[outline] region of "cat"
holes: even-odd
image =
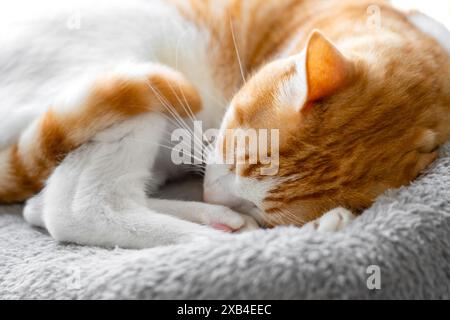
[[[264,226],[295,225],[322,231],[334,231],[342,228],[386,190],[409,184],[436,159],[438,147],[450,138],[450,58],[444,47],[406,14],[395,9],[387,1],[241,0],[156,0],[54,2],[40,13],[34,12],[29,22],[11,23],[13,13],[2,17],[0,60],[0,129],[0,203],[26,202],[24,217],[30,224],[45,228],[56,241],[108,247],[141,248],[208,240],[230,231],[244,232]],[[209,151],[204,181],[204,203],[150,198],[161,185],[184,174],[189,168],[171,162],[173,143],[167,135],[179,128],[191,130],[195,121],[200,121],[205,128],[220,128],[218,137]],[[270,175],[261,174],[268,164],[261,162],[224,164],[224,158],[236,151],[226,132],[238,129],[275,129],[279,134],[277,172]],[[242,156],[249,159],[255,151],[250,148]]]

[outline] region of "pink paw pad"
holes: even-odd
[[[217,223],[213,224],[212,223],[211,227],[217,230],[218,230],[229,233],[233,233],[235,230],[228,226],[223,224]]]

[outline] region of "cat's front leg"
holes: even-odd
[[[305,225],[303,228],[315,230],[321,232],[333,232],[340,231],[348,225],[355,219],[355,215],[350,211],[341,207],[339,207],[329,211],[317,219]]]
[[[164,213],[192,222],[210,226],[216,229],[228,232],[241,232],[255,230],[259,228],[258,224],[252,217],[238,213],[227,207],[218,205],[214,205],[200,202],[153,199],[147,199],[147,207],[155,211]]]
[[[25,217],[29,222],[44,226],[55,239],[61,242],[73,242],[79,244],[112,247],[117,246],[127,248],[146,248],[164,245],[182,244],[194,241],[205,241],[225,234],[214,229],[177,218],[148,208],[145,187],[152,178],[151,170],[160,147],[159,143],[166,128],[166,119],[159,114],[147,114],[128,120],[97,135],[92,141],[69,154],[52,174],[41,194],[29,203],[25,211]],[[42,210],[40,217],[37,210]]]

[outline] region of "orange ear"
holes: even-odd
[[[306,50],[306,69],[308,88],[308,94],[307,101],[312,102],[324,98],[332,94],[347,84],[351,78],[353,73],[353,64],[343,56],[341,52],[323,35],[319,31],[314,30],[309,38]]]

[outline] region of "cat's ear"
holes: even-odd
[[[354,68],[353,63],[349,60],[335,47],[331,41],[324,36],[321,32],[314,30],[310,35],[306,49],[306,77],[308,89],[307,102],[313,102],[331,95],[346,85],[352,78]]]

